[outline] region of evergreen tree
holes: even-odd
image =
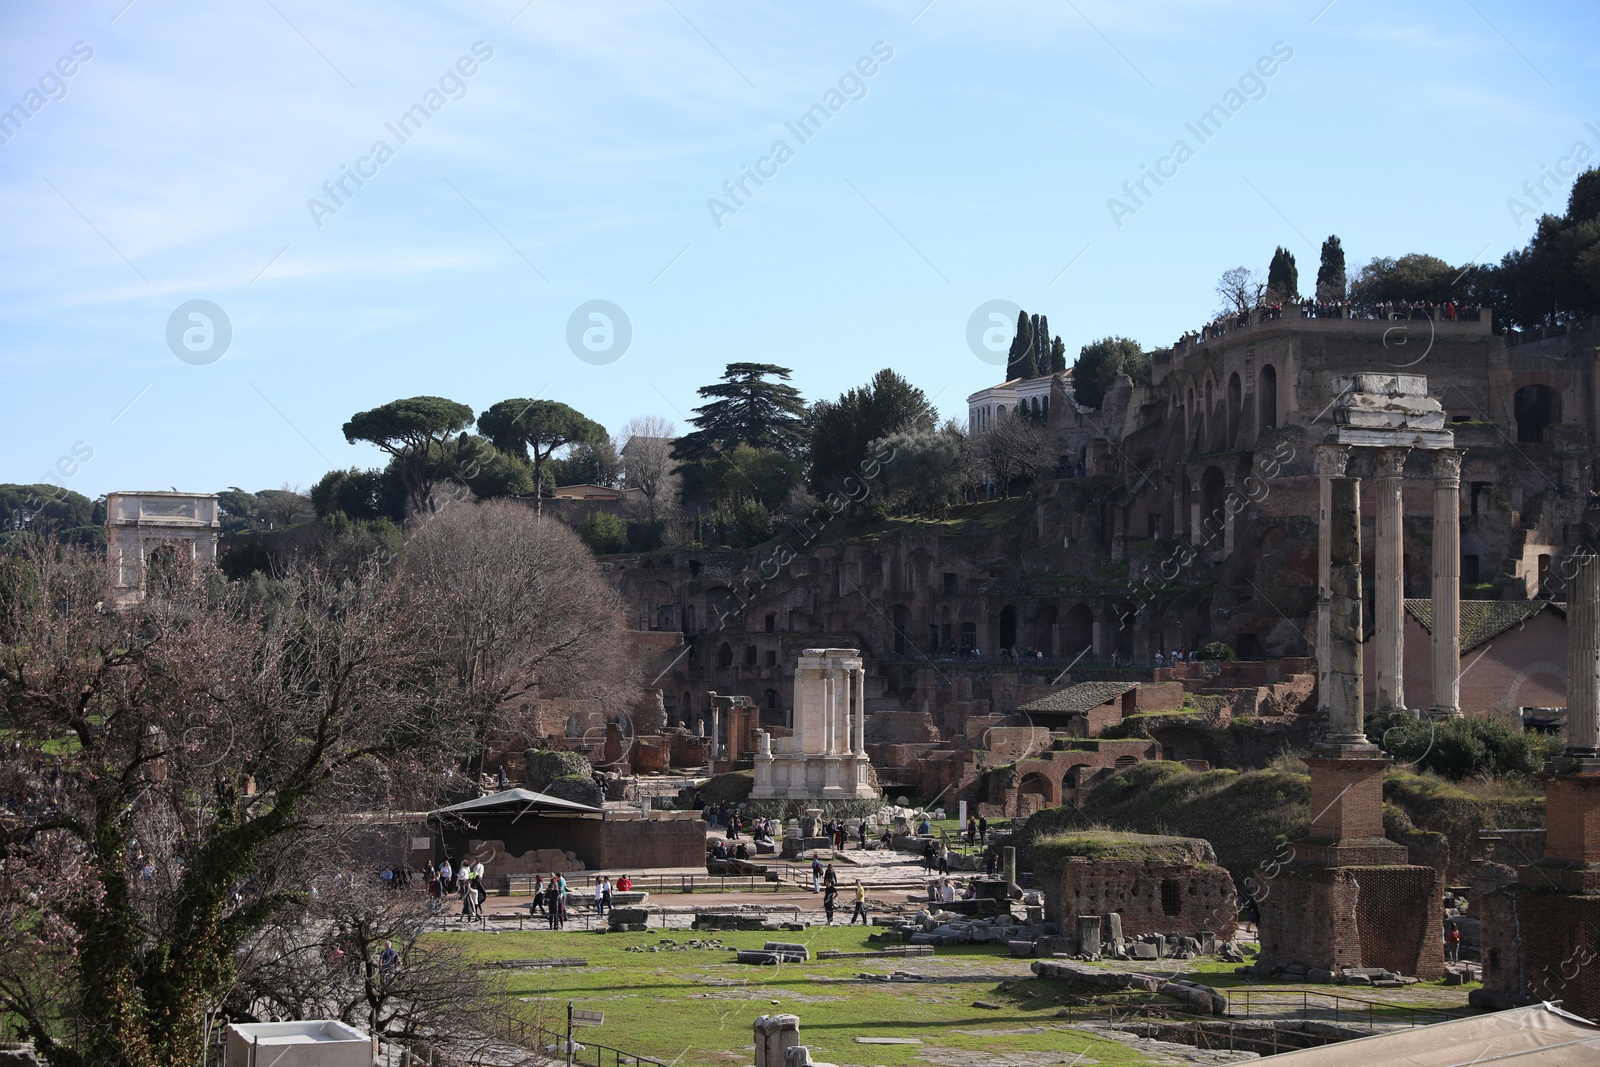
[[[1047,316],[1041,314],[1033,318],[1033,337],[1034,377],[1042,376],[1049,373],[1049,357],[1051,341]]]
[[[1062,373],[1066,371],[1065,352],[1064,344],[1060,336],[1055,336],[1050,349],[1049,368],[1051,374]]]
[[[1037,368],[1033,356],[1033,324],[1026,311],[1019,311],[1017,331],[1009,350],[1006,374],[1006,381],[1037,377]]]
[[[1127,373],[1136,383],[1149,384],[1150,368],[1148,357],[1135,340],[1119,337],[1107,337],[1083,346],[1072,372],[1073,397],[1082,407],[1098,409],[1103,402],[1106,391],[1119,373]]]
[[[1267,283],[1267,298],[1269,302],[1290,302],[1298,299],[1298,283],[1297,270],[1292,253],[1280,246],[1275,249],[1268,272]]]
[[[833,402],[819,401],[811,411],[810,484],[819,495],[844,488],[846,478],[860,478],[860,468],[872,441],[895,434],[931,432],[937,424],[936,412],[923,392],[891,369],[880,370],[866,386],[849,390]]]
[[[1320,262],[1316,280],[1316,298],[1319,302],[1330,303],[1344,301],[1347,288],[1347,279],[1344,253],[1339,238],[1335,235],[1330,235],[1321,247]]]
[[[711,402],[694,409],[696,416],[690,420],[698,429],[675,441],[674,456],[681,460],[706,459],[744,443],[758,449],[773,449],[793,455],[802,455],[806,442],[806,406],[797,389],[784,383],[791,377],[791,370],[777,365],[741,362],[728,364],[719,382],[698,389],[698,394]]]

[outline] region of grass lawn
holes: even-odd
[[[529,1021],[542,1014],[546,1026],[564,1026],[566,1005],[605,1012],[605,1025],[582,1033],[596,1042],[677,1064],[748,1064],[752,1057],[751,1023],[761,1014],[791,1013],[800,1016],[802,1038],[822,1061],[874,1065],[929,1064],[920,1054],[933,1049],[1049,1053],[1039,1063],[1096,1062],[1109,1065],[1151,1062],[1126,1044],[1092,1036],[1056,1017],[1063,989],[1025,974],[1001,980],[1019,964],[993,945],[940,949],[934,958],[849,959],[773,967],[736,965],[731,952],[706,949],[652,953],[625,951],[630,946],[655,946],[668,937],[682,944],[702,936],[694,931],[653,931],[637,934],[437,934],[469,941],[469,950],[484,960],[568,956],[587,957],[589,967],[512,971],[508,980],[512,1008]],[[768,939],[789,939],[813,949],[871,950],[864,929],[816,927],[787,935],[729,932],[704,934],[733,948],[759,948]],[[860,973],[888,974],[901,969],[941,976],[939,981],[891,983],[858,979]],[[857,1036],[921,1038],[922,1046],[857,1045]],[[975,1008],[978,999],[997,1007]]]

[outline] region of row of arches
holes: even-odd
[[[1243,447],[1247,442],[1243,439],[1245,407],[1243,379],[1238,371],[1230,373],[1225,386],[1220,389],[1209,373],[1200,385],[1191,384],[1181,394],[1174,389],[1169,406],[1169,415],[1179,430],[1174,439],[1182,444],[1189,455],[1225,451]],[[1270,362],[1257,370],[1255,388],[1255,432],[1276,428],[1279,416],[1277,369]]]

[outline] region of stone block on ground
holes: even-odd
[[[612,909],[607,918],[608,924],[614,927],[627,924],[639,924],[648,922],[649,910],[643,907],[619,907]]]
[[[1039,977],[1064,982],[1073,992],[1100,993],[1131,989],[1155,993],[1164,982],[1160,979],[1130,972],[1103,969],[1066,960],[1041,960],[1030,965],[1033,973]]]

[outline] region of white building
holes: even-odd
[[[969,416],[969,431],[975,432],[992,425],[1001,415],[1013,412],[1019,407],[1027,407],[1031,414],[1044,418],[1048,417],[1052,390],[1055,374],[1031,379],[1015,379],[980,390],[968,396]],[[1069,371],[1062,375],[1069,392],[1071,385],[1071,375]]]

